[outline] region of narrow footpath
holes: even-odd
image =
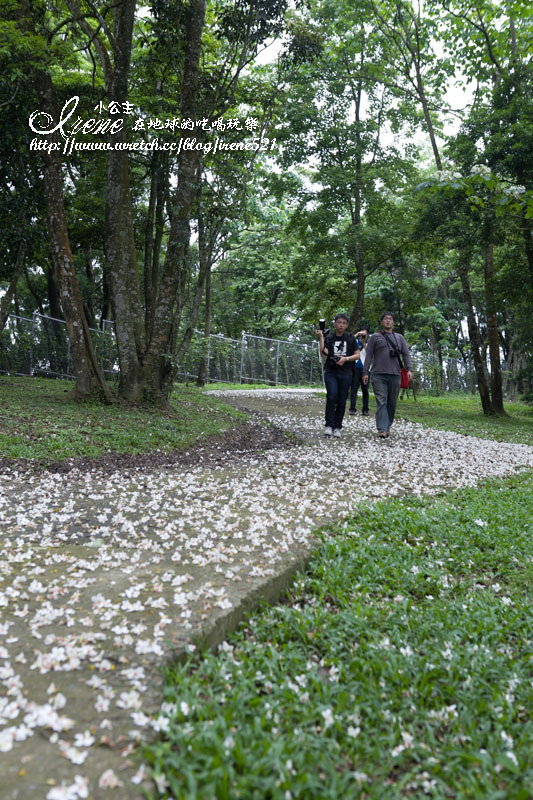
[[[3,800],[66,800],[110,798],[140,800],[147,777],[138,745],[166,727],[165,707],[161,708],[161,665],[201,643],[217,645],[257,601],[279,599],[296,569],[304,566],[316,541],[315,529],[321,524],[364,512],[365,505],[382,497],[426,494],[476,483],[483,476],[504,476],[533,465],[533,446],[499,443],[397,422],[388,441],[377,440],[373,418],[348,417],[340,440],[323,439],[323,396],[302,389],[223,393],[226,401],[255,412],[299,438],[298,446],[238,454],[219,464],[120,471],[111,474],[96,470],[32,474],[4,473],[0,482],[1,583],[0,588],[0,768]]]

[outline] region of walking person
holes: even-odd
[[[366,346],[369,332],[367,327],[362,327],[355,335],[358,348],[360,352],[360,358],[355,361],[350,394],[350,405],[349,414],[354,415],[357,413],[356,404],[359,386],[361,386],[362,398],[362,412],[363,416],[369,416],[369,392],[368,383],[363,383],[363,369],[366,356]]]
[[[327,394],[325,414],[325,423],[324,436],[340,438],[348,392],[352,382],[352,372],[354,363],[359,357],[360,353],[357,347],[356,337],[352,334],[345,331],[348,325],[348,317],[342,313],[335,315],[334,324],[335,331],[324,337],[324,333],[320,328],[317,332],[321,354],[326,357],[324,368],[324,380]]]
[[[407,370],[408,381],[411,381],[413,376],[411,359],[407,343],[403,336],[393,332],[394,324],[394,315],[388,311],[383,313],[380,320],[381,330],[370,337],[366,351],[366,356],[363,371],[363,383],[368,384],[370,367],[373,362],[372,377],[372,386],[376,400],[377,406],[375,417],[379,438],[387,438],[390,433],[390,428],[393,422],[400,388],[401,369],[404,365]]]

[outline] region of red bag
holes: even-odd
[[[401,368],[401,377],[400,388],[408,388],[409,386],[409,381],[408,377],[407,370],[406,368]]]

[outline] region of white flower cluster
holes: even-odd
[[[506,195],[516,200],[521,200],[526,191],[526,187],[519,185],[512,185],[514,186],[507,187],[503,190]]]
[[[454,172],[450,170],[442,170],[431,175],[431,179],[437,180],[441,183],[445,183],[454,180],[462,179],[463,175],[459,172]]]
[[[471,172],[472,175],[478,175],[485,178],[490,178],[492,174],[491,170],[488,166],[481,164],[477,164],[472,167]]]

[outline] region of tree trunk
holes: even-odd
[[[90,245],[84,246],[85,268],[85,272],[88,283],[91,288],[89,298],[86,303],[85,310],[88,323],[90,328],[97,329],[97,325],[92,296],[93,298],[94,284],[93,259]]]
[[[151,160],[150,169],[151,176],[149,201],[146,222],[145,239],[144,270],[145,325],[146,331],[150,330],[153,317],[155,299],[153,270],[155,266],[154,261],[154,232],[157,204],[159,189],[158,185],[159,173],[158,165],[159,163],[159,155],[157,151],[153,151]]]
[[[44,167],[43,172],[48,234],[56,281],[58,286],[63,314],[65,320],[73,358],[76,380],[72,395],[77,399],[88,396],[100,390],[108,401],[112,400],[111,394],[97,360],[84,311],[81,293],[75,271],[73,258],[68,237],[64,205],[61,165],[59,151],[42,151],[42,155]],[[54,120],[59,118],[54,88],[49,74],[39,70],[36,74],[36,86],[42,109],[48,112]]]
[[[127,151],[118,148],[127,141],[127,130],[125,124],[122,129],[111,134],[110,139],[111,148],[108,161],[106,208],[106,257],[111,293],[120,368],[119,395],[124,399],[134,402],[139,400],[144,387],[141,359],[145,344],[144,324],[134,237]],[[136,0],[125,0],[114,7],[114,59],[110,101],[115,101],[121,106],[128,99],[128,81]]]
[[[521,227],[524,240],[524,244],[529,270],[529,275],[531,287],[533,288],[533,220],[525,217],[525,210],[522,215],[522,223]]]
[[[176,363],[180,363],[186,352],[191,342],[194,331],[203,294],[206,276],[210,265],[208,256],[206,259],[207,254],[204,253],[204,257],[200,259],[200,265],[198,277],[189,320],[185,333],[176,354]]]
[[[485,290],[489,353],[490,357],[491,392],[491,402],[492,412],[496,414],[504,414],[502,380],[498,326],[494,290],[494,245],[492,239],[492,228],[489,222],[488,237],[485,254]]]
[[[43,179],[49,244],[64,317],[71,348],[76,379],[72,395],[76,400],[100,391],[107,402],[112,402],[112,397],[96,357],[83,307],[83,301],[76,274],[68,234],[65,214],[60,151],[62,144],[57,131],[48,138],[58,148],[53,151],[41,151],[43,163]],[[55,90],[50,74],[44,70],[37,70],[32,75],[42,111],[49,114],[52,121],[60,118]],[[22,0],[17,7],[17,18],[22,31],[35,35],[34,9],[31,3]]]
[[[204,336],[206,344],[206,348],[208,348],[210,339],[211,331],[211,269],[208,269],[206,275],[205,298],[205,311]],[[197,381],[197,385],[201,387],[205,385],[206,381],[209,382],[209,375],[207,369],[207,356],[204,354],[201,359]]]
[[[356,139],[356,177],[353,207],[351,211],[352,219],[352,234],[354,238],[354,260],[356,268],[356,300],[349,317],[349,329],[355,332],[362,323],[364,306],[365,284],[365,278],[363,254],[360,241],[362,204],[361,200],[362,178],[362,165],[360,133],[359,125],[361,112],[362,90],[362,85],[360,82],[354,97],[355,105]]]
[[[469,260],[464,254],[460,253],[458,269],[467,310],[467,319],[471,351],[474,363],[478,386],[483,412],[486,416],[492,414],[492,407],[488,384],[487,383],[481,355],[481,345],[478,327],[475,317],[473,305],[468,271],[469,269]]]
[[[440,173],[442,170],[442,163],[439,151],[434,128],[430,112],[418,58],[413,53],[413,57],[416,71],[416,86],[423,112],[424,117],[430,140],[437,169]]]
[[[172,202],[172,213],[167,250],[160,283],[153,328],[145,359],[151,396],[154,402],[166,403],[171,387],[171,382],[162,377],[173,371],[170,355],[172,348],[171,335],[178,327],[184,303],[190,235],[190,214],[200,178],[199,155],[196,151],[182,149],[178,161],[178,183]],[[186,47],[182,85],[181,118],[196,118],[196,100],[199,83],[201,42],[206,10],[206,0],[191,0],[186,25]]]

